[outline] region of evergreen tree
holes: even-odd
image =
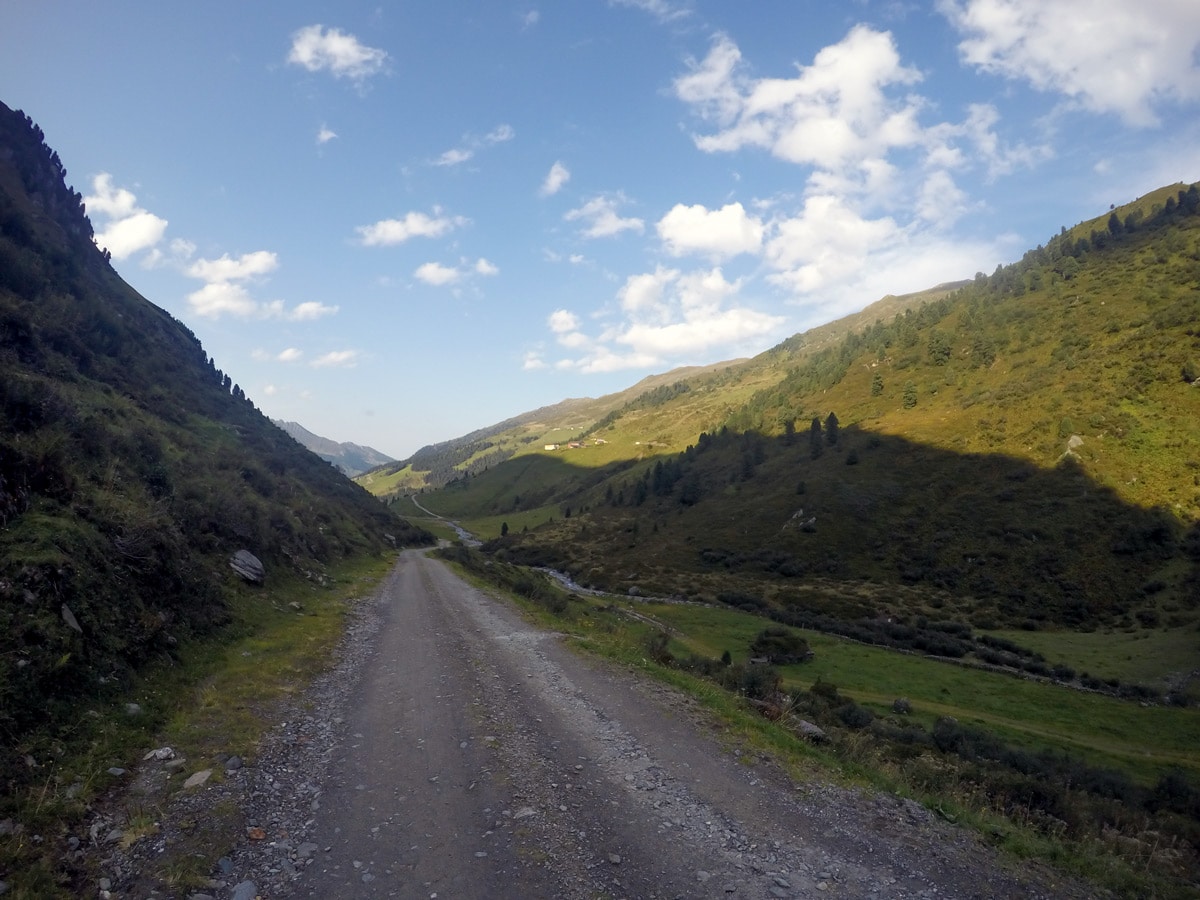
[[[903,395],[903,405],[905,409],[909,409],[915,407],[918,401],[918,395],[917,388],[914,382],[910,381],[905,384]]]
[[[825,422],[825,439],[830,446],[836,446],[839,436],[839,422],[834,412],[831,411]]]
[[[871,396],[879,396],[883,393],[884,387],[883,379],[881,373],[877,371],[873,375],[871,387]]]

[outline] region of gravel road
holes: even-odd
[[[232,800],[245,812],[247,838],[220,865],[208,891],[183,897],[420,898],[912,898],[1088,897],[1096,893],[1038,867],[1006,861],[970,833],[954,828],[911,801],[818,783],[795,784],[770,761],[736,746],[688,697],[568,650],[557,635],[530,627],[510,606],[462,582],[445,565],[419,551],[406,552],[344,643],[341,662],[269,737],[254,764],[228,771],[221,783],[179,799],[184,806]],[[169,821],[161,834],[107,860],[113,897],[149,896],[137,875],[172,837]]]

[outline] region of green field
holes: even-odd
[[[977,725],[1028,748],[1064,750],[1094,765],[1122,770],[1143,783],[1150,783],[1174,767],[1200,776],[1200,710],[1142,705],[1138,703],[851,642],[815,632],[801,631],[816,655],[809,663],[781,667],[787,687],[808,688],[818,679],[835,684],[842,693],[883,715],[897,698],[906,697],[913,705],[913,717],[927,725],[940,716],[952,716],[964,724]],[[746,659],[749,642],[767,624],[763,619],[740,611],[672,604],[636,604],[635,611],[654,618],[678,634],[674,643],[680,650],[716,658],[728,649],[735,661]]]

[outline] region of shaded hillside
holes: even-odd
[[[181,642],[229,621],[227,599],[236,579],[227,562],[235,551],[248,549],[265,563],[268,580],[283,573],[316,578],[326,563],[357,554],[374,554],[396,543],[428,541],[429,536],[394,517],[367,494],[271,424],[215,364],[188,329],[125,285],[95,245],[79,194],[66,186],[64,168],[29,117],[0,105],[0,768],[8,779],[35,774],[13,760],[45,750],[32,735],[51,736],[83,712],[83,702],[121,684],[142,662],[171,655]]]
[[[746,603],[769,599],[851,619],[894,613],[1009,627],[1190,627],[1197,615],[1200,496],[1200,194],[1195,186],[1177,185],[1059,234],[1012,265],[946,290],[892,317],[858,315],[859,327],[826,328],[789,339],[758,358],[648,393],[608,412],[585,432],[605,441],[603,455],[590,446],[539,464],[516,461],[449,486],[422,502],[437,512],[479,522],[486,535],[509,523],[506,547],[516,558],[562,565],[585,582]]]
[[[346,475],[351,478],[369,470],[395,461],[394,459],[373,448],[348,442],[338,442],[315,434],[297,423],[271,419],[272,422],[309,450],[336,467]]]

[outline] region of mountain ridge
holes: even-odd
[[[312,452],[334,465],[350,478],[395,461],[393,458],[371,447],[350,442],[340,442],[315,434],[297,422],[283,420],[271,419],[271,422],[284,431]]]

